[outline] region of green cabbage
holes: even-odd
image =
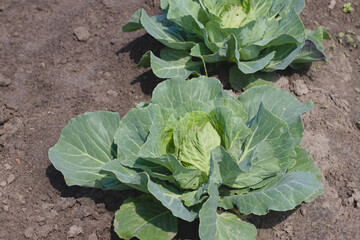
[[[129,239],[135,236],[141,239],[171,239],[177,234],[177,218],[191,222],[200,217],[199,235],[201,239],[255,239],[257,229],[250,223],[231,212],[217,213],[218,208],[229,209],[237,208],[242,214],[251,214],[264,215],[270,210],[285,211],[292,209],[303,202],[309,202],[321,194],[323,190],[320,171],[313,163],[305,150],[299,147],[304,131],[300,115],[310,110],[313,106],[311,102],[302,104],[292,95],[274,87],[266,86],[253,87],[246,91],[237,99],[222,89],[222,84],[215,78],[199,77],[188,81],[176,78],[162,82],[155,89],[150,103],[138,104],[121,119],[117,113],[103,111],[83,114],[74,119],[65,127],[57,144],[49,150],[49,157],[52,163],[64,176],[67,184],[113,190],[135,189],[145,193],[139,197],[127,199],[115,214],[114,229],[121,238]]]
[[[226,61],[232,63],[232,67],[230,71],[230,81],[234,89],[245,88],[249,83],[253,85],[268,79],[269,75],[260,74],[263,72],[272,72],[285,69],[289,66],[296,69],[303,67],[314,61],[326,61],[322,44],[323,39],[331,39],[325,28],[321,27],[314,31],[306,30],[299,16],[305,5],[304,0],[168,0],[161,0],[162,14],[154,17],[149,17],[143,8],[138,10],[123,27],[124,32],[134,31],[143,28],[152,36],[166,46],[160,53],[160,57],[155,56],[151,51],[147,52],[139,62],[138,67],[152,67],[154,74],[160,78],[180,77],[185,79],[192,75],[198,75],[210,69],[215,67],[214,63]]]

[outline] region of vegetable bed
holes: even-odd
[[[136,68],[145,53],[151,50],[155,56],[161,57],[161,49],[165,47],[143,30],[124,34],[121,28],[137,10],[143,8],[150,17],[161,13],[160,1],[143,0],[129,1],[100,0],[60,1],[15,1],[5,0],[0,3],[0,201],[0,239],[118,239],[121,214],[127,215],[135,206],[147,216],[159,210],[172,219],[174,214],[156,200],[132,189],[120,191],[99,189],[66,185],[67,177],[55,169],[48,158],[48,150],[58,142],[62,130],[71,119],[88,112],[115,112],[111,116],[115,125],[128,118],[127,114],[133,111],[146,111],[146,105],[139,105],[133,110],[134,104],[156,102],[156,86],[164,86],[165,82],[154,75],[150,68]],[[233,218],[242,219],[235,224],[237,230],[246,223],[249,236],[253,236],[256,227],[258,239],[359,239],[359,181],[360,131],[357,124],[360,118],[359,100],[360,95],[356,89],[360,89],[358,60],[359,56],[359,3],[351,1],[351,10],[344,11],[344,2],[337,1],[333,7],[330,1],[308,1],[300,15],[306,29],[317,30],[321,25],[327,29],[332,39],[324,42],[328,62],[317,62],[302,70],[276,71],[276,87],[286,91],[289,96],[304,107],[303,115],[304,131],[300,129],[302,140],[299,147],[300,138],[293,143],[295,154],[305,161],[311,158],[320,171],[313,170],[314,176],[322,175],[321,182],[315,177],[313,189],[323,186],[323,194],[308,204],[301,204],[293,210],[282,212],[264,210],[258,207],[257,214],[247,215],[250,210],[240,209],[246,216],[236,210],[226,211],[226,204],[235,204],[225,191],[232,175],[222,174],[227,177],[216,178],[216,164],[195,166],[199,170],[210,167],[212,175],[201,175],[193,185],[181,188],[180,194],[190,202],[195,199],[192,193],[205,183],[214,186],[222,181],[220,188],[211,187],[209,198],[201,214],[214,216],[213,204],[218,197],[228,196],[231,201],[225,202],[215,213],[217,225],[234,223]],[[213,152],[204,153],[230,160],[234,156],[216,125],[205,121],[202,127],[213,128],[215,142]],[[198,239],[202,220],[189,223],[179,219],[177,234],[172,225],[171,235],[178,239]],[[223,68],[225,61],[217,65],[206,64],[208,74],[217,74],[220,79],[228,79],[229,69]],[[286,121],[271,111],[270,100],[265,102],[262,111],[285,126]],[[214,85],[227,87],[222,96],[232,96],[238,94],[229,89],[231,85],[227,80]],[[292,176],[310,171],[291,171],[297,165],[287,168],[284,174]],[[259,109],[251,109],[242,102],[243,107],[248,115],[254,116]],[[110,178],[103,182],[108,187],[117,182]],[[251,125],[248,118],[243,116],[244,123],[251,132]],[[245,101],[246,94],[249,88],[237,101]],[[200,128],[193,135],[199,137],[203,133]],[[305,197],[292,205],[312,199]],[[186,165],[186,157],[182,156],[181,163]],[[313,107],[310,111],[309,100],[313,102]],[[210,112],[202,111],[206,115],[213,116]],[[115,130],[110,128],[109,133],[115,134]],[[178,146],[187,146],[185,141]],[[287,104],[291,100],[285,100],[281,102]],[[178,123],[170,121],[169,126]],[[239,170],[232,167],[230,172]],[[215,72],[218,67],[223,70]]]

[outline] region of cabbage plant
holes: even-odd
[[[173,239],[177,233],[178,218],[190,222],[200,218],[199,235],[203,240],[220,239],[255,239],[257,228],[242,217],[250,214],[263,215],[271,211],[287,211],[302,203],[311,201],[322,193],[321,174],[304,149],[298,146],[302,139],[304,129],[300,115],[310,110],[313,106],[311,102],[302,104],[290,94],[270,86],[255,86],[246,91],[237,99],[223,89],[218,79],[203,77],[187,80],[176,78],[164,81],[155,88],[150,103],[139,103],[121,119],[117,113],[103,111],[83,114],[74,119],[64,128],[57,144],[49,150],[49,157],[55,168],[62,172],[68,185],[74,185],[112,190],[135,189],[144,194],[126,200],[115,214],[114,228],[119,237],[126,239],[134,237],[141,239]]]
[[[160,78],[181,77],[185,79],[191,75],[197,75],[205,72],[207,75],[207,68],[215,68],[215,63],[224,62],[231,62],[230,81],[234,89],[245,88],[248,84],[255,85],[261,83],[271,75],[263,73],[284,69],[290,66],[297,69],[309,64],[313,61],[326,61],[322,44],[323,39],[331,39],[325,28],[321,27],[314,31],[306,30],[299,16],[305,5],[305,0],[169,0],[161,0],[162,15],[149,17],[144,9],[139,9],[123,27],[123,32],[129,32],[144,28],[153,37],[166,46],[160,52],[160,57],[155,56],[151,51],[145,53],[138,66],[151,67],[155,75]]]

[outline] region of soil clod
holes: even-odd
[[[74,33],[79,41],[84,42],[88,40],[89,40],[90,36],[91,36],[89,32],[89,29],[86,27],[78,27],[74,29]]]
[[[12,81],[8,78],[7,78],[0,73],[0,87],[6,87],[10,85]]]
[[[75,225],[71,226],[69,231],[68,232],[67,236],[70,238],[74,238],[79,235],[82,234],[83,234],[83,230],[82,227],[76,226],[78,225]]]

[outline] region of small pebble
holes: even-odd
[[[82,227],[81,227],[74,225],[72,226],[71,226],[69,231],[68,231],[67,235],[69,238],[73,238],[81,234],[83,234],[83,230]]]
[[[310,91],[309,90],[306,85],[304,81],[302,80],[297,80],[293,82],[293,89],[294,93],[298,96],[301,96],[306,94]]]
[[[302,208],[300,210],[301,215],[305,216],[304,215],[306,214],[306,210]]]
[[[352,195],[354,198],[354,199],[358,204],[359,206],[360,200],[360,191],[356,190],[354,190]]]
[[[289,87],[289,79],[286,77],[282,77],[277,81],[275,83],[275,87],[279,88],[283,90],[288,89]]]
[[[8,184],[4,181],[2,181],[1,183],[0,181],[0,186],[3,187],[4,187]]]
[[[336,0],[331,0],[330,4],[329,4],[328,8],[332,10],[332,8],[333,10],[336,4]]]
[[[107,79],[111,77],[111,73],[109,72],[105,72],[104,75],[105,78]]]
[[[36,219],[36,221],[39,222],[37,223],[42,222],[46,220],[45,218],[41,216],[37,216]]]
[[[112,90],[108,90],[107,93],[108,96],[117,97],[118,95],[118,93],[116,91]]]
[[[119,4],[116,0],[102,0],[102,3],[108,8],[113,8],[120,5]]]
[[[91,34],[90,36],[89,29],[86,27],[78,27],[74,29],[74,33],[79,41],[85,42],[86,41],[90,38]]]
[[[37,229],[38,235],[40,235],[40,237],[45,238],[49,235],[54,228],[55,227],[53,227],[49,225],[44,225],[42,226]]]
[[[347,187],[352,189],[356,187],[356,183],[354,182],[348,182],[346,185]]]
[[[45,209],[49,210],[47,209],[53,209],[55,205],[50,203],[44,203],[43,205],[42,203],[42,208]]]
[[[348,198],[346,198],[343,203],[344,203],[345,206],[353,205],[355,200],[354,196]]]
[[[30,227],[26,229],[25,228],[24,235],[27,239],[28,239],[32,237],[34,233],[34,229]]]
[[[98,240],[98,238],[96,234],[97,233],[93,233],[89,235],[88,240]]]
[[[16,177],[15,176],[14,174],[10,174],[7,180],[7,183],[10,184],[14,181]]]
[[[11,84],[12,81],[9,79],[5,77],[1,74],[0,75],[0,87],[5,87]]]
[[[26,202],[25,197],[19,194],[18,193],[18,198],[21,204],[24,205]]]
[[[7,164],[3,165],[5,166],[5,170],[11,170],[12,169],[11,165]]]
[[[8,6],[6,5],[3,4],[5,3],[0,3],[0,12],[5,11]]]
[[[4,205],[3,208],[3,210],[7,212],[9,209],[10,208],[6,205]]]

